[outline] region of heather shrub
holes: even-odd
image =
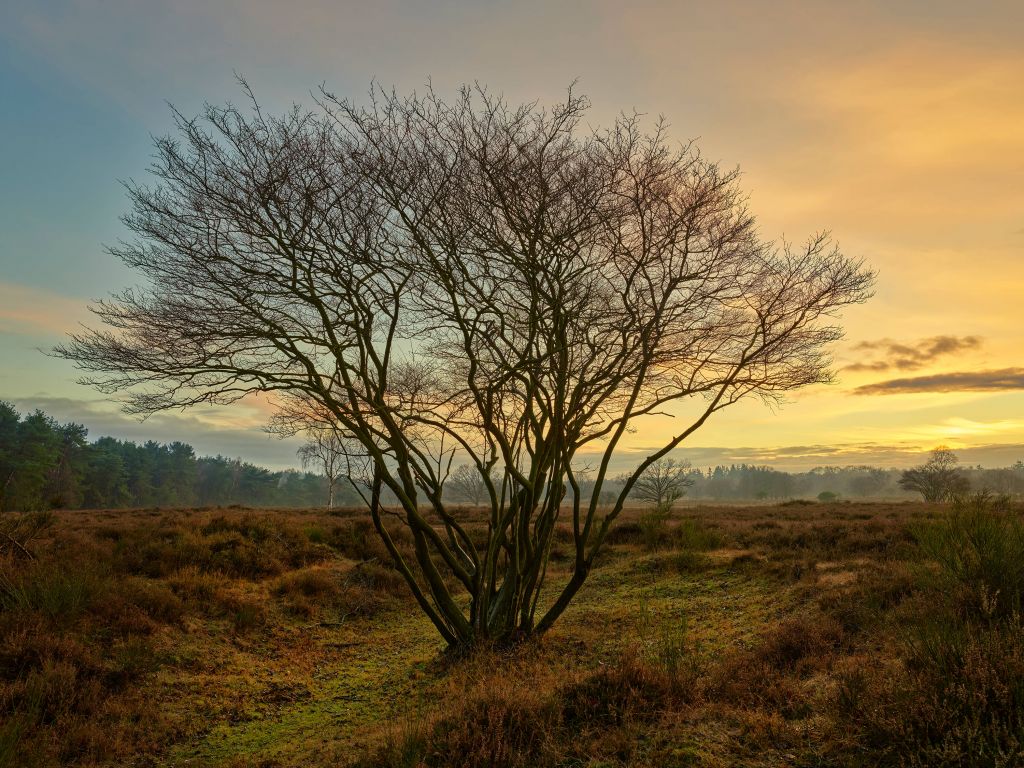
[[[443,710],[400,731],[376,753],[355,764],[361,768],[408,766],[480,768],[551,768],[580,765],[629,765],[643,743],[637,737],[644,726],[689,703],[694,681],[629,652],[614,663],[592,672],[558,681],[545,679],[542,686],[530,675],[516,675],[499,662],[487,674],[473,682],[471,689],[451,698]]]
[[[1018,617],[983,624],[962,623],[938,613],[908,632],[903,669],[848,669],[836,692],[836,704],[842,714],[859,727],[863,746],[872,752],[876,764],[922,768],[952,768],[966,765],[977,768],[1010,768],[1024,764],[1024,629]]]
[[[722,536],[716,531],[697,520],[686,518],[679,521],[678,525],[672,529],[672,543],[674,547],[694,551],[708,551],[722,546]]]
[[[645,550],[651,551],[669,544],[670,533],[668,523],[671,513],[671,505],[662,504],[654,507],[640,515],[638,522],[641,543]]]
[[[1024,516],[1010,505],[1008,498],[982,493],[955,499],[950,514],[936,521],[918,524],[912,530],[926,556],[938,564],[940,584],[958,599],[968,611],[1004,617],[1021,611],[1024,592]]]

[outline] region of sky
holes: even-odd
[[[749,401],[717,415],[680,452],[699,466],[746,461],[797,470],[825,464],[911,465],[937,444],[949,445],[968,463],[1002,467],[1024,457],[1024,5],[1018,0],[862,2],[360,2],[240,0],[171,2],[4,0],[0,14],[0,399],[87,425],[92,436],[189,441],[199,453],[235,456],[276,468],[295,466],[296,443],[263,432],[271,406],[257,397],[228,408],[161,414],[141,423],[95,391],[77,383],[72,364],[42,354],[88,318],[87,304],[139,280],[103,249],[127,234],[118,218],[128,206],[120,180],[145,179],[153,138],[172,130],[170,103],[188,115],[207,102],[243,101],[234,74],[244,75],[266,108],[309,103],[318,85],[358,100],[374,81],[407,92],[431,82],[442,93],[477,80],[514,101],[556,102],[572,82],[592,100],[591,123],[606,126],[621,110],[665,117],[678,141],[694,139],[704,155],[730,168],[738,165],[763,237],[797,240],[828,229],[848,255],[864,258],[879,274],[875,298],[843,315],[847,338],[833,347],[837,382],[800,391],[774,409]],[[642,422],[621,461],[656,447],[678,427],[678,418]]]

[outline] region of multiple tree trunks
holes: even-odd
[[[211,106],[200,119],[179,118],[179,136],[157,141],[156,186],[128,185],[133,210],[125,219],[139,240],[112,250],[149,280],[147,289],[125,292],[93,309],[108,328],[78,335],[57,353],[75,360],[104,392],[125,392],[128,409],[143,413],[210,402],[226,404],[253,392],[271,392],[281,408],[275,428],[293,432],[328,425],[348,439],[345,474],[356,478],[374,523],[423,610],[451,645],[508,640],[548,629],[578,592],[625,500],[645,471],[725,407],[751,395],[770,400],[800,386],[829,380],[825,346],[842,335],[832,320],[838,309],[868,297],[873,276],[860,262],[844,257],[823,234],[798,248],[761,241],[732,172],[724,172],[692,148],[671,146],[662,124],[645,134],[638,116],[623,116],[608,130],[585,130],[586,100],[573,93],[551,109],[511,106],[480,88],[466,88],[450,103],[431,91],[408,98],[376,90],[365,108],[322,92],[317,112],[292,111],[280,117]],[[613,455],[639,419],[668,412],[681,418],[677,433],[638,464],[608,504],[599,503]],[[490,519],[486,541],[473,541],[443,496],[453,466],[465,462],[477,473]],[[575,556],[567,582],[549,587],[547,561],[555,528],[562,514],[568,516]],[[409,555],[389,539],[380,500],[386,488],[414,542]],[[593,486],[588,502],[579,491],[582,481]]]

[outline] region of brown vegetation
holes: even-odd
[[[1024,731],[1024,637],[1017,610],[1022,586],[1013,545],[1021,542],[1020,512],[979,497],[953,511],[928,505],[839,504],[680,509],[665,519],[631,508],[562,629],[513,649],[479,649],[467,658],[447,655],[413,604],[368,521],[351,512],[212,510],[58,513],[22,550],[8,546],[0,556],[0,765],[537,766],[1017,765]],[[551,568],[570,568],[560,552],[571,532],[556,532]],[[13,531],[37,529],[40,522],[11,516],[2,522]]]

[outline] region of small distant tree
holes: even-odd
[[[690,462],[667,458],[662,458],[650,464],[633,485],[632,496],[637,499],[651,503],[660,511],[669,512],[674,503],[685,494],[686,488],[693,485],[694,481],[689,475],[691,468]]]
[[[839,495],[834,492],[825,490],[819,493],[817,497],[818,500],[823,503],[828,503],[836,501]]]
[[[308,429],[309,440],[296,452],[304,469],[322,473],[327,478],[328,490],[327,509],[331,509],[334,504],[336,482],[343,476],[347,463],[346,445],[344,436],[335,429],[328,427],[318,426]]]
[[[899,480],[900,487],[906,490],[921,493],[925,502],[944,501],[969,490],[970,483],[957,466],[959,460],[952,451],[943,445],[933,450],[930,459],[923,465],[909,469],[903,472]]]
[[[489,494],[488,485],[481,473],[473,466],[469,464],[462,464],[452,471],[446,482],[446,487],[454,500],[467,502],[475,506],[479,506],[487,500]]]

